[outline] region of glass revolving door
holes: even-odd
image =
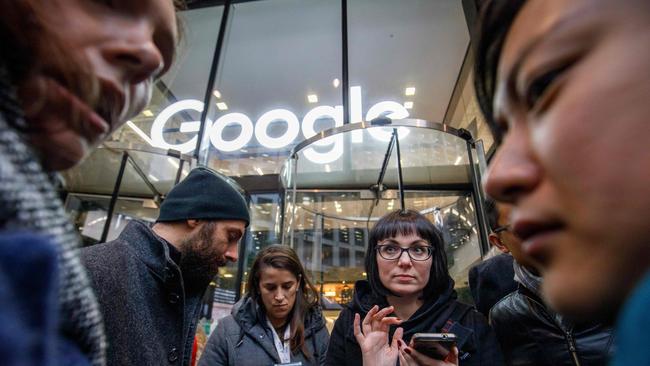
[[[285,189],[284,217],[282,231],[283,242],[295,249],[323,295],[331,301],[342,304],[350,300],[354,281],[365,277],[363,265],[369,230],[380,217],[389,212],[402,208],[418,210],[440,228],[444,236],[450,271],[462,298],[467,282],[466,275],[470,266],[480,259],[488,247],[479,181],[484,159],[481,144],[472,140],[469,133],[436,123],[413,119],[393,120],[382,118],[371,121],[346,125],[319,133],[295,147],[282,172],[282,182]]]

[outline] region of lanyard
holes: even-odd
[[[286,326],[283,339],[286,341],[282,342],[277,333],[271,322],[267,318],[267,323],[271,329],[273,333],[274,345],[278,353],[281,363],[286,363],[290,362],[290,349],[289,345],[290,331],[290,323]]]

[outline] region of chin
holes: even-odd
[[[421,293],[423,290],[423,288],[419,288],[419,286],[405,286],[401,285],[403,286],[394,286],[393,288],[389,288],[390,291],[394,294],[398,296],[413,296],[413,295]]]
[[[48,171],[62,171],[72,168],[82,162],[87,156],[91,150],[85,139],[80,137],[73,139],[69,139],[65,142],[53,140],[53,141],[39,143],[37,140],[33,145],[39,153],[43,167]]]
[[[594,277],[582,282],[576,279],[577,276],[556,276],[548,271],[544,278],[542,293],[544,299],[550,307],[562,315],[576,322],[596,322],[608,324],[613,323],[626,297],[621,291],[617,291],[615,287]]]

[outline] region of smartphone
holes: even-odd
[[[417,351],[431,358],[438,360],[444,360],[448,355],[456,344],[456,335],[452,333],[415,333],[412,338],[412,347]]]

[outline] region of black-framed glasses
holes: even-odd
[[[376,249],[378,253],[383,259],[388,260],[398,260],[402,255],[406,251],[411,260],[416,261],[424,261],[430,258],[432,254],[433,248],[429,245],[418,245],[412,246],[408,248],[403,248],[398,245],[392,244],[385,244],[381,245],[377,245]]]
[[[496,234],[505,231],[510,231],[511,228],[509,224],[505,225],[503,225],[496,228],[491,231]]]

